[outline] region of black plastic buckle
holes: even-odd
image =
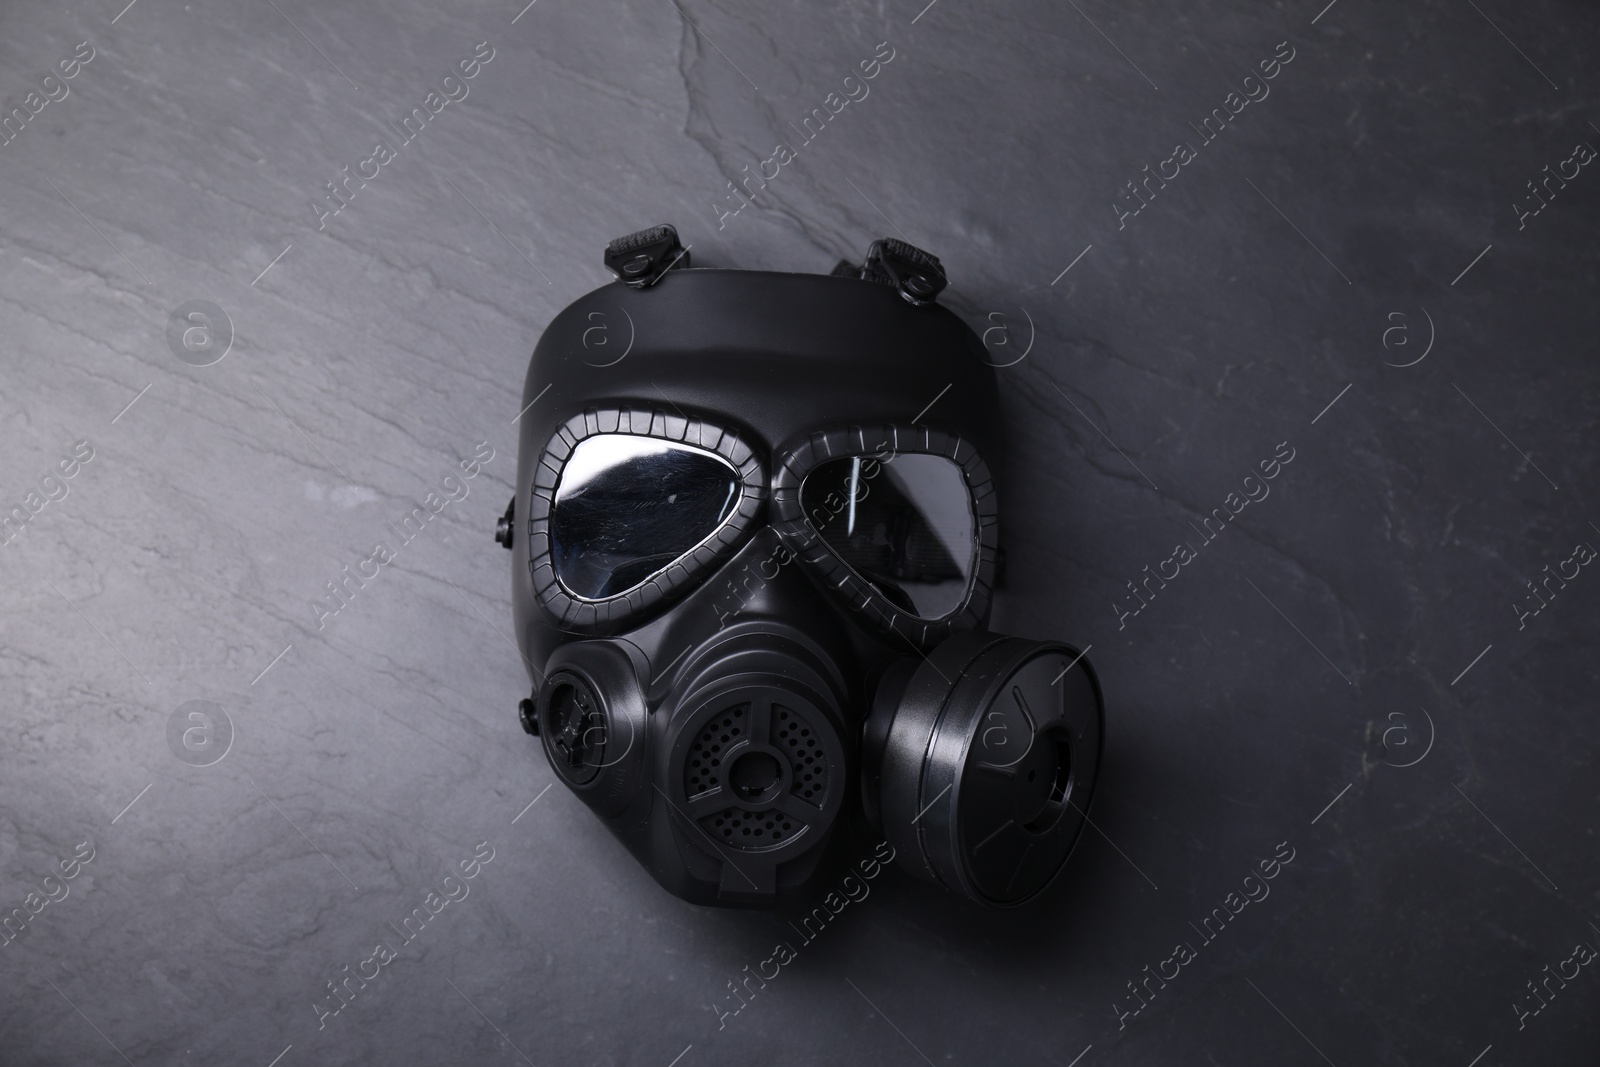
[[[938,258],[902,240],[885,238],[873,242],[861,267],[857,268],[843,260],[830,272],[836,276],[855,277],[892,286],[911,304],[921,306],[934,302],[948,282]]]
[[[612,241],[605,250],[604,265],[629,287],[642,288],[653,284],[672,267],[690,267],[689,250],[682,246],[675,228],[665,224],[636,232]]]

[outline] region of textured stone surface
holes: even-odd
[[[1600,977],[1586,967],[1536,1015],[1526,984],[1600,937],[1595,700],[1600,581],[1588,567],[1535,616],[1525,584],[1600,538],[1594,484],[1597,175],[1587,166],[1535,217],[1526,184],[1600,138],[1590,78],[1600,16],[1579,3],[1001,4],[958,0],[771,6],[703,2],[383,4],[13,2],[0,15],[0,100],[8,113],[84,40],[94,56],[0,148],[3,504],[19,504],[84,439],[94,454],[1,552],[5,740],[0,750],[0,909],[22,908],[81,841],[94,850],[0,956],[0,1063],[211,1063],[680,1063],[1457,1063],[1591,1063]],[[1028,908],[990,915],[889,872],[737,1013],[727,985],[794,937],[787,916],[699,910],[669,898],[562,787],[513,718],[525,671],[511,646],[505,555],[489,538],[513,479],[516,416],[527,353],[554,312],[606,279],[599,253],[610,237],[674,221],[702,264],[821,271],[889,233],[939,253],[954,283],[946,298],[995,344],[1000,373],[1009,434],[1000,630],[1089,644],[1108,697],[1109,743],[1095,825],[1055,890]],[[494,453],[454,502],[320,630],[309,603],[482,443]],[[483,841],[494,858],[348,1006],[320,1029],[314,1005]],[[886,40],[894,58],[749,207],[720,221],[728,189]],[[494,57],[322,230],[315,203],[482,41]],[[1294,451],[1269,488],[1134,616],[1127,583],[1158,567],[1283,441]],[[168,348],[168,316],[191,299],[223,307],[236,336],[222,361],[195,368]],[[169,719],[194,699],[222,706],[235,734],[221,762],[192,767],[169,748]],[[1295,857],[1213,942],[1193,928],[1283,841]],[[1294,56],[1210,144],[1193,128],[1284,41]],[[1197,954],[1136,1016],[1129,986],[1186,940]],[[1163,165],[1182,141],[1196,156],[1134,216],[1123,184]]]

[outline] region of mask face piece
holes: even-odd
[[[878,241],[862,268],[842,264],[831,276],[692,269],[670,226],[614,241],[606,260],[622,280],[579,299],[553,319],[535,350],[524,393],[517,492],[495,537],[511,551],[517,638],[536,688],[521,710],[555,772],[669,891],[698,904],[761,905],[808,895],[827,844],[847,807],[860,809],[909,871],[987,905],[1014,905],[1042,891],[1061,867],[1081,831],[1100,760],[1102,705],[1094,673],[1074,649],[985,632],[997,555],[998,400],[993,372],[973,331],[933,300],[945,282],[936,259],[901,242]],[[596,324],[612,351],[596,353]]]

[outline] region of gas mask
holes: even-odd
[[[538,737],[554,771],[668,891],[695,904],[757,906],[807,896],[828,870],[822,859],[849,806],[857,808],[909,872],[988,906],[1016,905],[1040,892],[1062,867],[1083,826],[1102,754],[1102,697],[1091,667],[1073,647],[985,631],[997,571],[1000,421],[995,373],[972,329],[934,301],[946,283],[938,259],[899,240],[878,240],[861,266],[842,263],[829,275],[693,268],[672,227],[662,226],[614,241],[604,257],[619,281],[583,296],[553,318],[534,350],[522,400],[517,489],[495,536],[511,553],[516,636],[535,688],[520,710],[524,729]]]

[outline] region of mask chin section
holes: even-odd
[[[755,906],[775,903],[786,891],[800,887],[814,870],[852,780],[852,752],[848,749],[835,676],[823,652],[800,632],[776,621],[724,630],[698,649],[663,708],[667,724],[657,785],[656,840],[669,848],[657,848],[652,873],[669,889],[694,903]]]
[[[1085,823],[1102,753],[1103,706],[1099,685],[1087,661],[1067,645],[968,631],[951,636],[925,659],[896,664],[883,676],[865,732],[863,790],[867,810],[893,846],[903,866],[916,875],[983,904],[998,907],[1018,905],[1042,892],[1063,866]]]

